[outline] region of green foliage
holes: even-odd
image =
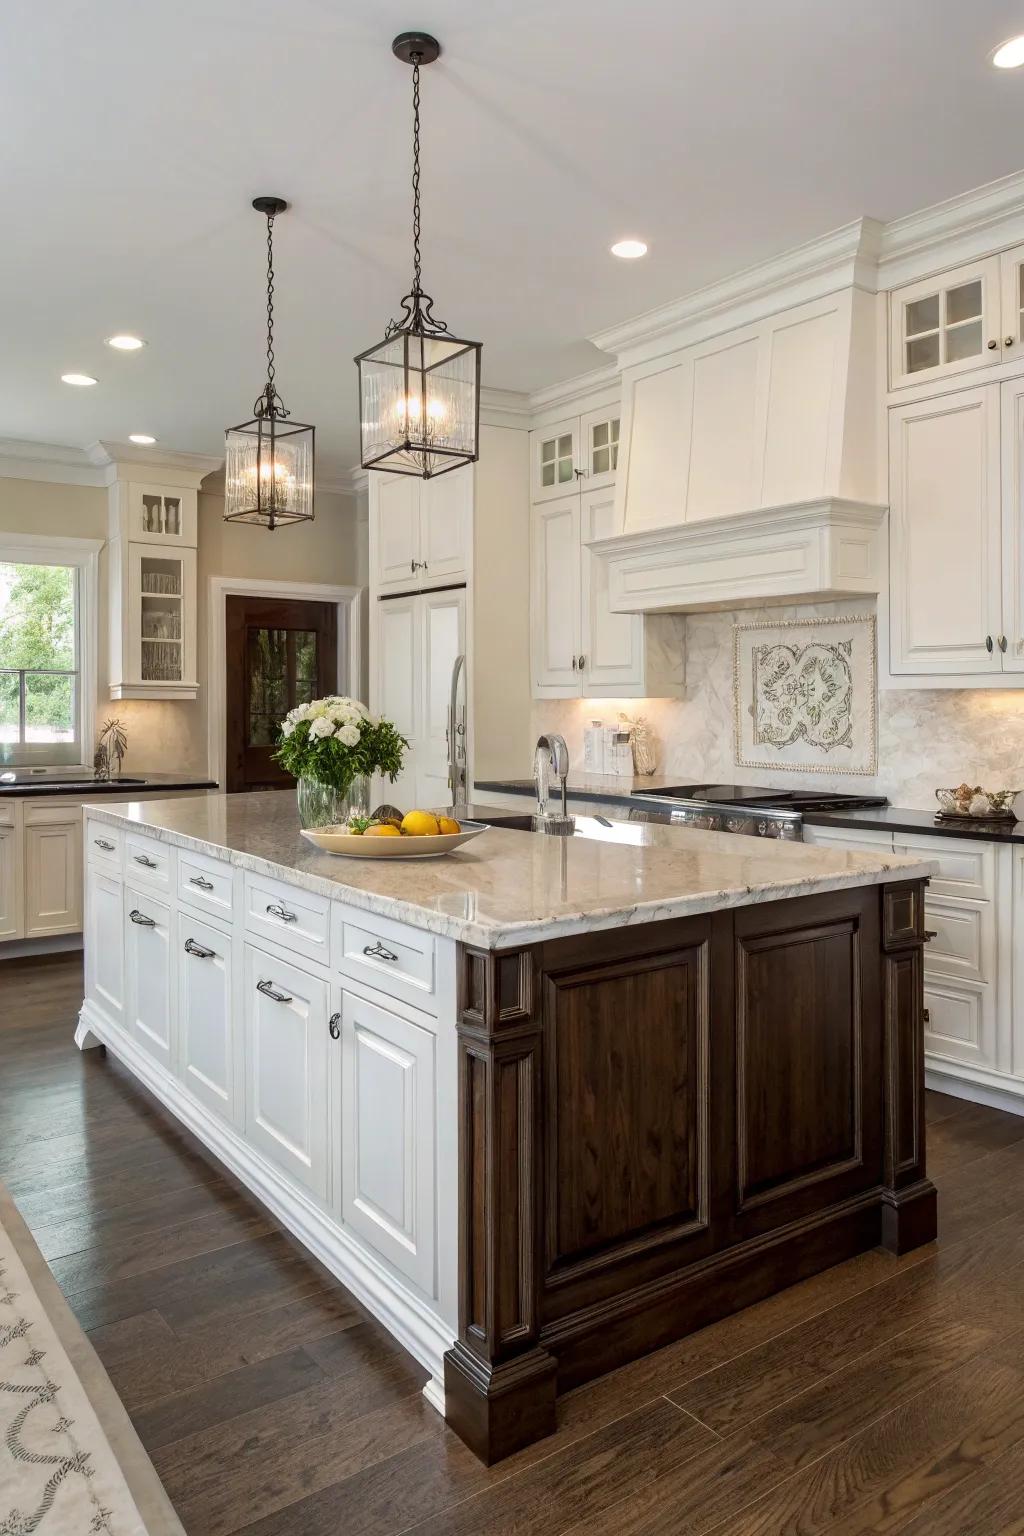
[[[355,778],[379,773],[393,782],[400,772],[408,742],[388,720],[359,721],[360,740],[356,746],[347,746],[336,736],[319,738],[311,735],[312,720],[301,720],[290,735],[281,737],[273,758],[295,777],[310,778],[345,793]]]
[[[69,567],[27,564],[1,564],[0,569],[0,669],[75,669],[75,594],[74,573]],[[73,720],[73,683],[69,677],[33,676],[26,678],[26,725],[68,728]],[[18,678],[0,677],[0,710],[4,719],[18,720]]]

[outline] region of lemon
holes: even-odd
[[[419,810],[413,810],[406,814],[401,825],[401,832],[411,836],[419,836],[438,835],[439,829],[437,817],[431,812]]]
[[[440,816],[438,820],[440,832],[445,835],[458,834],[462,830],[459,822],[453,818],[445,816]]]
[[[396,837],[400,836],[399,828],[390,823],[382,823],[384,824],[372,825],[367,828],[364,835],[368,837],[374,836],[379,837]]]

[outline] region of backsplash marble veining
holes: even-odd
[[[732,704],[733,624],[758,618],[811,617],[874,612],[874,602],[864,601],[688,615],[686,621],[686,687],[683,699],[534,701],[531,718],[533,738],[547,728],[565,735],[573,768],[583,768],[583,729],[593,717],[612,724],[620,711],[646,714],[657,740],[659,773],[678,774],[681,782],[732,782],[776,784],[817,789],[831,785],[859,793],[880,792],[897,806],[934,810],[936,786],[954,786],[965,779],[993,788],[1024,788],[1024,689],[930,690],[879,690],[878,771],[876,777],[737,769],[734,758]]]

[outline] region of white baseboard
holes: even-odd
[[[1010,1112],[1019,1116],[1024,1116],[1024,1092],[1006,1088],[930,1067],[926,1069],[925,1080],[928,1089],[967,1101]]]
[[[195,1100],[130,1038],[86,999],[80,1013],[74,1041],[83,1049],[100,1041],[183,1123],[371,1313],[431,1374],[423,1393],[434,1408],[444,1415],[444,1356],[456,1340],[440,1315],[404,1285],[365,1247],[241,1138],[237,1131],[215,1117]]]

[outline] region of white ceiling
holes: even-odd
[[[885,221],[1021,168],[1024,163],[1024,72],[995,73],[985,55],[1024,24],[1024,0],[587,0],[359,0],[5,0],[0,12],[0,274],[0,436],[82,445],[150,430],[166,448],[219,453],[224,427],[246,416],[262,383],[263,223],[248,205],[256,193],[282,194],[295,206],[277,224],[279,386],[295,416],[316,422],[324,476],[340,477],[358,458],[354,353],[378,339],[409,281],[410,72],[390,54],[392,34],[416,26],[436,32],[445,53],[424,75],[424,279],[439,312],[461,334],[484,340],[484,382],[497,388],[535,389],[605,362],[584,337],[866,213]],[[611,241],[629,233],[649,240],[646,260],[620,263],[606,253]],[[102,338],[121,329],[138,332],[150,345],[133,356],[111,352]],[[96,374],[100,387],[81,391],[58,382],[68,369]]]

